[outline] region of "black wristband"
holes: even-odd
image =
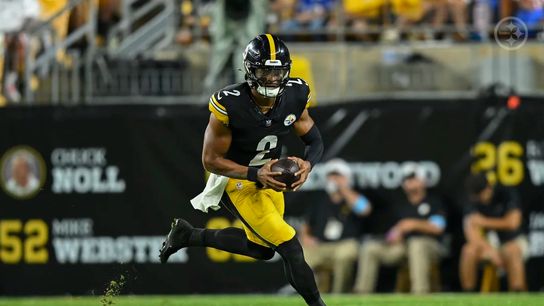
[[[255,182],[258,182],[258,172],[259,168],[252,167],[248,167],[247,178],[247,180]]]
[[[304,159],[310,162],[312,169],[315,164],[319,162],[322,156],[324,149],[323,141],[322,140],[321,135],[318,129],[314,124],[312,127],[305,135],[301,136],[301,138],[306,145]]]

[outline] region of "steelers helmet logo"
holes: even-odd
[[[46,169],[44,160],[40,153],[28,146],[17,146],[7,151],[2,157],[0,161],[0,184],[5,193],[14,198],[20,200],[29,199],[37,195],[44,185],[46,174]]]
[[[295,122],[296,120],[296,116],[294,114],[290,114],[285,118],[284,123],[285,126],[289,126]]]

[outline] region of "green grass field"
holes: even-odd
[[[22,298],[0,298],[0,306],[28,306],[32,305],[49,306],[100,306],[104,305],[159,306],[173,306],[177,305],[192,306],[280,306],[304,306],[302,299],[296,296],[288,297],[269,295],[187,295],[185,296],[124,296],[108,298],[98,297],[56,297]],[[325,300],[329,306],[354,306],[358,305],[381,306],[491,306],[503,305],[514,306],[544,306],[544,294],[504,294],[482,295],[452,294],[438,294],[425,296],[395,295],[385,295],[362,296],[348,295],[326,295]]]

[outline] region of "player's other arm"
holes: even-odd
[[[293,190],[297,190],[306,180],[313,166],[321,159],[324,149],[324,147],[321,135],[313,120],[306,109],[305,109],[299,119],[294,124],[295,133],[302,139],[306,146],[304,160],[296,157],[289,157],[297,162],[300,168],[299,172],[295,175],[300,175],[300,179],[296,182],[292,184]]]
[[[231,144],[232,138],[231,130],[216,118],[215,115],[211,114],[209,122],[205,132],[202,159],[203,165],[206,170],[213,173],[239,179],[247,179],[247,167],[241,165],[231,160],[224,158]]]
[[[249,172],[249,167],[241,165],[225,157],[230,147],[232,140],[232,133],[230,129],[215,117],[216,116],[212,113],[207,127],[205,132],[204,139],[202,159],[204,168],[208,171],[216,174],[238,179],[248,179],[261,182],[265,187],[269,187],[278,190],[284,190],[286,185],[273,179],[273,176],[281,174],[277,172],[270,172],[270,166],[273,161],[271,161],[266,164],[253,175],[256,176],[252,178]]]

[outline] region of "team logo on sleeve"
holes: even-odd
[[[285,118],[284,123],[285,126],[289,126],[295,122],[296,120],[296,116],[294,114],[290,114]]]

